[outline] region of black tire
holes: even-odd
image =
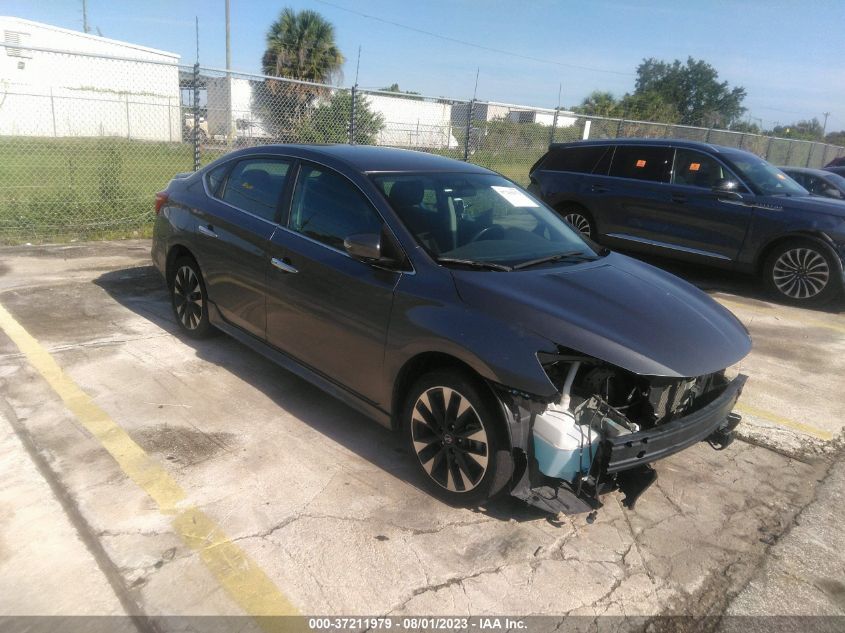
[[[763,266],[763,280],[769,292],[780,301],[794,305],[816,306],[825,304],[837,296],[842,290],[840,268],[828,248],[811,239],[801,238],[793,238],[778,245],[768,254]]]
[[[574,228],[587,237],[591,239],[595,240],[596,236],[596,230],[594,221],[589,211],[578,205],[572,204],[561,206],[558,210],[558,214]]]
[[[451,369],[445,369],[426,374],[417,380],[408,392],[401,415],[403,438],[428,490],[435,496],[453,505],[470,506],[478,505],[492,498],[504,488],[513,474],[513,463],[502,416],[492,395],[482,382],[467,372]]]
[[[194,259],[188,256],[181,256],[175,262],[170,283],[171,304],[174,316],[181,330],[190,337],[197,339],[206,338],[213,333],[214,329],[209,320],[206,288],[200,268]]]

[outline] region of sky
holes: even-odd
[[[596,88],[620,95],[633,90],[637,64],[649,57],[667,60],[693,58],[705,60],[717,69],[720,79],[745,88],[749,120],[766,128],[814,117],[824,121],[824,112],[830,112],[826,131],[845,129],[845,0],[700,0],[696,2],[681,0],[370,0],[231,0],[232,69],[258,73],[268,27],[284,7],[316,10],[334,25],[337,43],[346,60],[341,83],[348,86],[355,81],[358,50],[361,46],[358,85],[375,89],[397,82],[401,88],[432,96],[471,99],[478,71],[478,99],[554,108],[561,90],[561,105],[573,106]],[[225,68],[225,0],[87,0],[89,26],[108,37],[178,53],[184,63],[193,63],[196,56],[195,17],[199,18],[200,62],[206,66]],[[78,30],[82,30],[82,0],[0,0],[0,13]]]

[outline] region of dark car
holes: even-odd
[[[839,200],[845,199],[845,177],[827,170],[819,169],[796,167],[789,167],[786,166],[778,168],[794,180],[812,194]]]
[[[845,166],[840,165],[838,166],[833,166],[825,167],[825,171],[841,176],[845,177]]]
[[[235,151],[193,174],[176,177],[157,198],[152,258],[169,286],[175,318],[186,335],[199,338],[218,328],[387,426],[399,430],[429,488],[451,502],[478,503],[503,490],[552,511],[597,506],[599,494],[620,486],[631,504],[656,476],[648,464],[704,439],[719,448],[730,442],[739,417],[731,412],[746,378],[726,379],[724,370],[748,354],[751,338],[732,314],[690,284],[648,265],[588,243],[549,208],[500,175],[477,166],[432,155],[395,149],[341,146],[269,146]]]
[[[823,303],[842,292],[845,251],[845,203],[812,195],[781,171],[749,152],[692,141],[628,139],[556,144],[531,168],[529,189],[585,234],[598,243],[621,249],[706,264],[759,275],[773,294],[786,301],[799,304]]]

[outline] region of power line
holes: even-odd
[[[487,46],[443,35],[422,29],[344,7],[325,0],[315,0],[319,3],[369,19],[439,39],[487,51],[535,62],[555,65],[561,67],[625,76],[635,76],[635,73],[610,70],[583,66],[530,56]]]

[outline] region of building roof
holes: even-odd
[[[52,31],[58,33],[75,36],[81,39],[108,45],[115,45],[147,53],[170,57],[178,60],[180,56],[179,54],[123,41],[108,38],[93,34],[75,30],[67,29],[49,24],[30,20],[14,16],[6,16],[0,15],[0,24],[5,28],[12,24],[20,25],[22,27],[26,27]],[[69,51],[72,52],[95,52],[81,48],[77,51]],[[32,45],[37,47],[37,43]]]

